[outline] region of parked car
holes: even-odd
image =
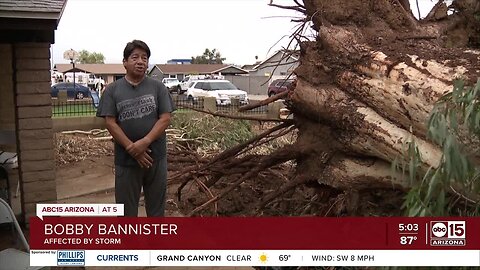
[[[187,91],[189,86],[192,81],[201,80],[214,79],[219,80],[223,80],[226,78],[222,75],[214,74],[210,74],[208,75],[189,75],[185,77],[182,81],[180,85],[183,92],[185,92]]]
[[[66,91],[67,93],[67,98],[77,99],[81,99],[86,98],[91,96],[90,90],[88,87],[75,83],[75,88],[73,83],[68,82],[64,82],[62,83],[58,83],[54,85],[51,86],[51,96],[54,97],[58,97],[59,90],[60,91]]]
[[[292,79],[277,79],[273,81],[272,82],[268,88],[267,93],[269,97],[285,91],[291,86],[294,80]]]
[[[180,94],[182,93],[181,89],[181,85],[180,81],[176,78],[163,78],[162,81],[162,83],[166,86],[170,93],[175,93]]]
[[[195,79],[192,78],[192,76],[186,76],[182,81],[180,85],[181,86],[181,90],[182,92],[186,92],[187,91],[189,86]]]
[[[188,99],[193,102],[197,101],[199,97],[215,97],[217,105],[228,105],[232,104],[231,99],[235,98],[239,100],[240,104],[248,104],[248,99],[247,92],[239,89],[233,84],[227,80],[199,80],[195,81],[192,81],[189,86],[186,94]]]

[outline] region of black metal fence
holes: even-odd
[[[95,104],[93,100],[90,98],[79,100],[73,100],[61,101],[52,97],[52,113],[53,117],[68,117],[91,116],[95,116],[98,104]],[[195,100],[189,99],[186,97],[175,97],[174,99],[177,109],[187,109],[192,108],[201,110],[205,110],[205,103],[203,98],[199,98]],[[216,111],[229,114],[233,114],[238,113],[239,107],[244,105],[234,101],[231,105],[216,105]],[[264,105],[241,113],[244,114],[266,114],[268,111],[268,106]]]
[[[96,107],[92,99],[88,98],[80,100],[63,100],[63,101],[56,99],[52,98],[52,117],[67,117],[90,116],[94,116],[96,112]]]
[[[204,100],[203,98],[199,98],[196,100],[190,99],[185,96],[174,96],[174,99],[173,99],[177,108],[191,108],[200,109],[200,110],[204,109]]]
[[[195,100],[184,97],[176,97],[174,100],[177,108],[191,108],[203,110],[206,109],[204,100],[201,96]],[[238,113],[238,109],[245,104],[242,104],[238,102],[232,101],[232,103],[228,105],[216,105],[216,112],[233,113]],[[244,112],[241,114],[266,114],[268,111],[268,105],[264,105]]]
[[[244,104],[232,104],[227,106],[221,105],[217,105],[216,107],[218,112],[237,113],[238,113],[238,109]],[[268,111],[268,106],[266,105],[259,107],[249,110],[240,113],[245,114],[266,114]]]

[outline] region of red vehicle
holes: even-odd
[[[292,79],[277,79],[273,81],[272,82],[268,88],[268,92],[267,92],[269,97],[285,91],[290,87],[294,80]]]

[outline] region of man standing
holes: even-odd
[[[126,75],[121,79],[109,84],[102,96],[97,113],[97,117],[104,117],[106,121],[106,126],[115,141],[115,193],[116,203],[124,204],[124,210],[125,216],[138,216],[138,206],[142,186],[144,193],[147,216],[164,216],[167,174],[166,136],[165,131],[170,122],[171,114],[176,108],[166,87],[159,81],[146,77],[150,50],[145,42],[138,40],[134,40],[126,45],[123,54],[123,64],[126,70]]]

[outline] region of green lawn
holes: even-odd
[[[96,110],[91,103],[84,103],[76,104],[68,103],[69,102],[62,104],[55,104],[52,108],[52,117],[65,117],[86,116],[95,116],[96,112]]]

